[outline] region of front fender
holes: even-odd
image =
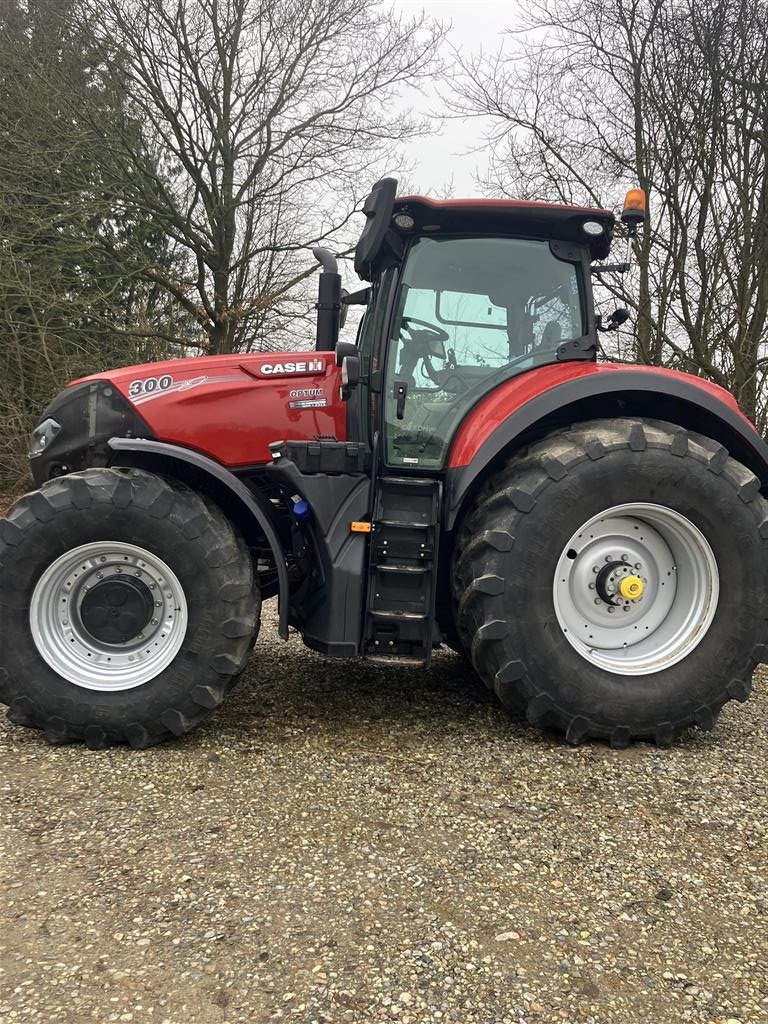
[[[251,491],[235,475],[212,459],[194,451],[175,445],[148,439],[113,437],[109,442],[109,447],[114,454],[111,460],[111,465],[137,464],[136,459],[129,456],[140,456],[145,466],[150,459],[150,466],[162,472],[164,465],[171,474],[180,467],[190,470],[196,475],[203,474],[203,478],[214,485],[208,489],[214,497],[221,494],[226,495],[230,502],[235,502],[240,514],[257,525],[264,535],[270,547],[274,559],[278,577],[279,634],[283,639],[288,639],[289,582],[287,566],[281,540],[272,520],[268,502],[258,494]]]
[[[452,529],[469,495],[489,471],[516,450],[549,431],[583,420],[627,415],[666,420],[709,437],[726,447],[731,455],[754,472],[764,488],[768,488],[768,447],[728,392],[709,381],[672,370],[628,364],[569,363],[541,367],[507,381],[481,400],[466,416],[454,438],[447,463],[447,499],[445,507],[445,529]]]

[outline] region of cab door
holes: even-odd
[[[572,341],[587,335],[582,262],[566,261],[555,255],[548,241],[502,237],[420,237],[411,244],[398,284],[389,334],[384,391],[384,425],[386,465],[424,471],[441,470],[454,432],[470,408],[487,392],[509,376],[560,359],[565,351],[584,351]]]

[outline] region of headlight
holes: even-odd
[[[55,420],[51,418],[47,418],[36,427],[32,432],[30,436],[28,454],[31,459],[42,454],[61,431],[61,425]]]

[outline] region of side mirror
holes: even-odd
[[[342,400],[345,401],[349,399],[353,390],[358,386],[361,374],[360,359],[358,355],[345,355],[341,364],[341,382],[340,395]]]
[[[630,317],[629,311],[623,307],[619,307],[609,316],[609,325],[611,329],[616,329],[625,323]]]
[[[596,323],[597,329],[606,332],[615,331],[627,321],[630,317],[629,311],[623,307],[619,307],[610,314],[606,323],[603,325],[601,316],[596,318]]]
[[[356,344],[346,341],[340,341],[337,345],[335,350],[337,367],[342,367],[345,357],[357,357],[359,354]]]

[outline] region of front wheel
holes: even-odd
[[[248,657],[258,625],[259,599],[248,549],[221,511],[201,496],[177,483],[138,470],[91,469],[52,481],[20,500],[0,524],[0,698],[8,704],[12,722],[41,729],[50,742],[82,741],[97,749],[120,741],[142,748],[188,731],[220,704]]]
[[[598,736],[622,747],[633,739],[651,739],[666,746],[689,725],[711,729],[724,702],[748,697],[754,665],[762,659],[766,639],[765,586],[768,575],[768,506],[759,494],[759,481],[715,442],[667,423],[620,419],[594,422],[551,434],[517,458],[488,483],[462,525],[454,571],[458,629],[478,672],[508,708],[524,712],[531,723],[563,730],[571,743]]]

